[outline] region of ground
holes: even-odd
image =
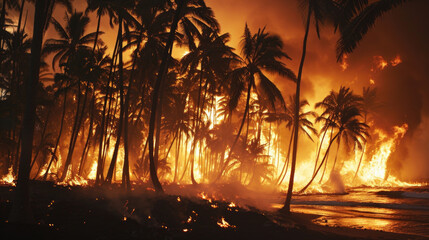
[[[187,196],[180,195],[157,194],[150,188],[144,185],[134,186],[132,192],[126,192],[117,185],[106,187],[59,186],[48,182],[31,182],[31,207],[34,218],[34,224],[27,225],[11,223],[7,221],[11,207],[14,188],[9,186],[0,186],[0,233],[3,239],[120,239],[296,239],[390,239],[413,238],[411,236],[383,233],[371,231],[321,227],[311,223],[313,216],[300,214],[283,215],[276,212],[263,211],[247,206],[235,206],[228,201],[217,201],[203,195]]]

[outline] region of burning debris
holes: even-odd
[[[236,226],[229,224],[224,218],[223,216],[217,223],[218,226],[222,228],[236,228]]]

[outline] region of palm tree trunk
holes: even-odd
[[[153,97],[152,102],[148,136],[149,142],[149,148],[150,170],[150,176],[155,189],[158,192],[163,192],[163,189],[157,175],[157,171],[155,163],[154,154],[154,136],[155,124],[158,107],[159,97],[161,92],[160,90],[163,84],[163,80],[168,68],[168,64],[171,52],[178,23],[180,19],[182,9],[184,5],[184,1],[179,1],[177,7],[175,14],[174,19],[171,25],[168,39],[166,43],[162,60],[153,92]]]
[[[328,162],[329,156],[329,152],[325,152],[326,157],[327,159],[325,163],[324,169],[323,170],[322,175],[319,181],[319,185],[322,182],[325,174]],[[333,132],[333,128],[332,127],[330,135],[330,139],[332,139]]]
[[[41,58],[41,51],[43,36],[44,25],[46,16],[45,11],[50,1],[44,0],[38,0],[35,4],[35,12],[32,43],[31,50],[30,69],[30,73],[25,85],[26,100],[25,104],[22,129],[22,135],[21,152],[18,176],[17,184],[15,192],[14,200],[10,215],[10,222],[31,223],[34,221],[31,213],[29,202],[29,181],[30,167],[33,144],[34,128],[36,113],[36,99],[37,93],[36,91],[39,80],[39,74]]]
[[[81,176],[86,161],[86,157],[89,150],[90,140],[92,136],[93,127],[93,123],[95,99],[95,93],[94,91],[90,105],[90,120],[87,138],[85,143],[81,158],[81,162],[79,166],[78,176],[79,175]]]
[[[363,157],[365,153],[366,147],[366,141],[363,147],[362,151],[358,165],[358,166],[354,175],[352,183],[354,182],[356,178],[360,168],[362,160],[363,160]]]
[[[249,107],[250,103],[251,91],[252,87],[254,84],[254,79],[253,75],[252,75],[248,84],[248,88],[246,101],[245,110],[244,112],[242,121],[236,137],[231,147],[230,152],[227,158],[222,166],[218,176],[215,181],[215,182],[219,180],[223,174],[223,173],[228,165],[233,152],[234,148],[238,141],[241,134],[242,129],[244,125],[245,121],[248,116]]]
[[[22,20],[22,16],[25,3],[26,0],[22,0],[21,3],[19,16],[17,28],[17,32],[19,33],[20,31]]]
[[[44,124],[41,135],[40,142],[36,150],[36,152],[32,161],[30,168],[30,173],[36,161],[41,148],[42,148],[44,141],[46,130],[49,120],[50,115],[52,110],[52,106],[48,111],[45,123]],[[39,170],[40,169],[40,165],[44,165],[43,164],[42,162],[39,166]],[[38,177],[37,176],[37,173],[36,176],[34,178]]]
[[[124,86],[123,77],[123,71],[122,48],[122,18],[120,14],[119,16],[119,26],[118,30],[119,44],[118,50],[119,58],[119,65],[118,69],[119,73],[120,100],[119,104],[120,108],[119,120],[117,128],[117,134],[115,146],[111,162],[108,171],[105,182],[109,184],[111,184],[113,175],[117,160],[122,135],[124,116],[124,112],[125,108],[124,103],[124,93],[123,84]]]
[[[102,118],[100,126],[100,133],[98,159],[96,177],[95,185],[96,184],[97,185],[101,183],[104,179],[103,180],[104,164],[104,147],[106,143],[104,140],[105,140],[105,135],[107,135],[107,133],[105,134],[107,127],[108,122],[106,119],[106,114],[107,108],[110,102],[110,84],[113,74],[113,69],[115,61],[119,38],[119,36],[117,36],[117,38],[113,52],[111,62],[109,76],[108,81],[106,85],[106,93],[104,99],[103,109],[101,117],[103,117]]]
[[[46,169],[45,173],[43,177],[43,181],[46,181],[48,174],[50,168],[53,161],[56,157],[56,154],[61,136],[62,135],[63,127],[66,111],[67,88],[66,89],[64,93],[63,107],[63,111],[61,119],[60,127],[58,137],[57,136],[55,147],[48,165]]]
[[[333,166],[331,171],[332,173],[335,169],[337,159],[339,150],[340,148],[341,138],[338,138],[337,143],[338,144],[337,147],[336,153]]]
[[[290,213],[290,205],[292,196],[294,180],[296,162],[297,158],[298,142],[299,118],[300,102],[300,89],[302,73],[305,60],[306,53],[307,41],[309,31],[311,16],[311,4],[309,6],[306,25],[305,34],[303,42],[303,49],[297,78],[296,83],[296,95],[295,104],[294,123],[293,128],[294,126],[294,137],[292,154],[291,171],[289,183],[288,190],[285,202],[283,207],[281,210],[286,213]]]
[[[5,29],[5,25],[6,9],[6,0],[3,0],[2,8],[0,16],[0,31],[3,31]],[[2,50],[3,48],[3,34],[0,34],[0,44]]]
[[[327,157],[328,154],[331,146],[334,141],[339,135],[339,133],[338,132],[330,142],[326,152],[325,153],[324,157],[321,162],[319,166],[316,171],[316,172],[312,177],[308,184],[297,193],[299,194],[305,191],[311,184],[315,178],[320,169],[325,161],[326,161]]]
[[[278,179],[277,180],[277,185],[281,185],[284,179],[287,174],[288,165],[289,165],[290,156],[290,152],[292,144],[293,137],[294,133],[294,129],[292,129],[291,134],[290,140],[289,142],[288,151],[286,156],[286,160],[282,169],[281,174],[280,174]]]
[[[80,89],[79,87],[78,94],[78,104],[76,113],[74,126],[72,131],[72,135],[70,143],[67,157],[66,161],[64,165],[63,172],[59,180],[60,182],[64,181],[67,175],[68,169],[72,161],[74,150],[78,135],[85,111],[86,104],[87,100],[87,97],[89,93],[89,86],[90,84],[88,80],[85,90],[82,106],[81,110],[79,106],[80,93]],[[81,112],[79,115],[79,108]],[[78,83],[78,86],[80,86],[80,83]]]
[[[95,50],[95,49],[97,45],[99,33],[100,26],[101,20],[101,14],[98,14],[98,18],[97,23],[96,33],[94,41],[94,43],[92,51],[94,54]]]

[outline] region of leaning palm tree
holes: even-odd
[[[361,98],[353,93],[349,88],[341,87],[339,92],[331,92],[318,106],[324,108],[324,111],[318,119],[320,121],[324,121],[324,129],[332,129],[333,136],[330,140],[323,158],[308,184],[298,192],[301,193],[309,187],[317,175],[319,171],[327,159],[328,154],[333,143],[338,139],[343,139],[347,143],[353,142],[361,149],[363,144],[368,136],[368,125],[362,122],[362,113],[360,105],[361,103]]]
[[[282,95],[280,91],[271,80],[267,77],[263,71],[280,75],[289,79],[295,81],[296,77],[294,73],[281,61],[282,58],[291,59],[282,49],[283,43],[279,36],[265,32],[265,29],[259,29],[257,33],[252,34],[246,23],[244,34],[242,38],[241,45],[242,52],[241,67],[232,71],[230,75],[232,81],[230,91],[230,99],[229,106],[230,110],[235,109],[242,94],[247,86],[246,104],[240,126],[236,137],[232,145],[228,156],[220,170],[219,179],[228,165],[237,142],[240,137],[244,124],[248,116],[252,88],[257,88],[255,77],[259,78],[258,90],[258,94],[263,92],[272,108],[275,109],[276,102],[280,102],[283,108],[286,106]]]
[[[364,123],[367,123],[371,121],[368,121],[369,114],[374,113],[376,112],[374,111],[380,107],[380,103],[377,99],[376,88],[365,87],[363,88],[362,99],[362,109],[364,121]],[[366,148],[366,143],[365,141],[362,151],[358,165],[354,176],[353,181],[355,180],[360,168]]]

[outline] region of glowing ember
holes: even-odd
[[[233,202],[232,202],[227,206],[232,207],[236,207],[236,204]]]
[[[236,226],[229,224],[224,218],[223,216],[217,223],[217,225],[223,228],[236,228]]]

